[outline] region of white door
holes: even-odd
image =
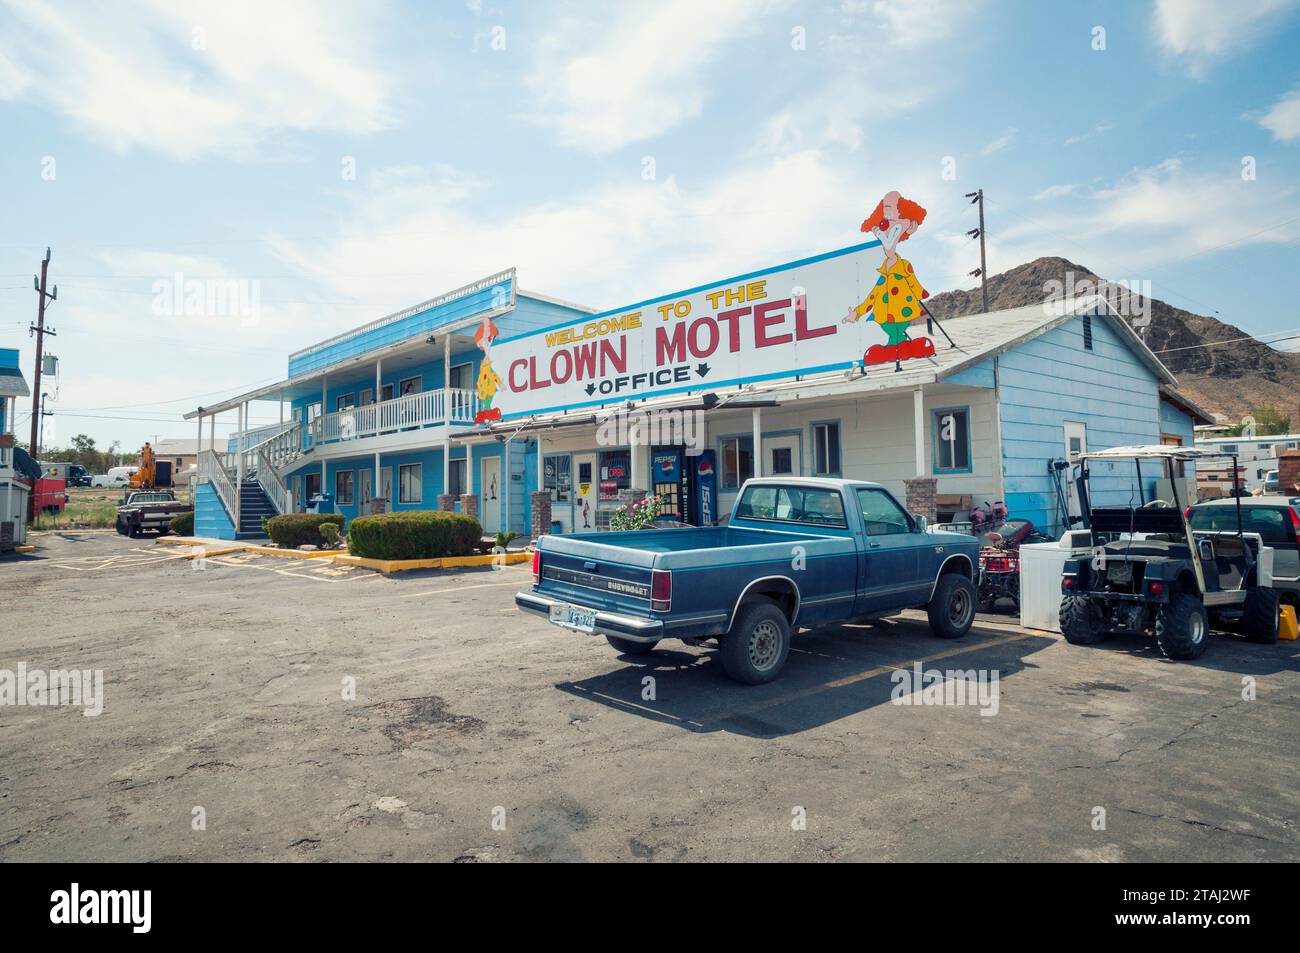
[[[393,468],[389,467],[380,469],[382,491],[380,495],[385,502],[385,511],[392,511],[394,507],[393,474]]]
[[[1085,422],[1064,421],[1063,425],[1065,458],[1071,465],[1066,469],[1067,485],[1065,489],[1068,513],[1072,519],[1081,516],[1081,510],[1075,478],[1080,474],[1078,467],[1080,456],[1087,451],[1087,430]]]
[[[798,476],[802,474],[800,439],[798,435],[789,434],[774,436],[763,435],[762,440],[762,477]]]
[[[479,518],[484,531],[489,534],[494,534],[501,529],[502,488],[501,483],[501,457],[484,457],[481,462],[481,477]]]
[[[574,454],[573,461],[574,507],[571,531],[577,533],[587,533],[596,531],[596,512],[598,499],[597,458],[595,454]]]

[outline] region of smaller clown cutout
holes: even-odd
[[[485,314],[482,323],[475,333],[475,344],[484,352],[476,384],[476,392],[478,407],[474,421],[479,423],[501,419],[501,409],[491,407],[497,391],[501,387],[503,382],[493,369],[490,355],[492,342],[499,336],[499,330]]]
[[[930,296],[915,277],[911,263],[897,254],[897,246],[911,236],[925,220],[926,210],[916,203],[902,197],[898,191],[890,191],[878,204],[870,217],[863,222],[860,230],[873,235],[880,241],[886,255],[876,282],[867,298],[848,312],[841,321],[846,324],[857,322],[867,315],[884,331],[888,343],[871,345],[864,356],[864,363],[870,365],[894,362],[897,369],[901,360],[935,355],[934,343],[927,337],[910,338],[908,328],[913,321],[925,317],[920,301]]]

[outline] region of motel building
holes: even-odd
[[[1079,507],[1069,468],[1079,453],[1123,444],[1192,444],[1194,427],[1210,418],[1177,392],[1175,378],[1101,295],[1093,295],[1011,310],[933,321],[917,306],[899,346],[869,314],[852,319],[878,282],[912,302],[904,275],[882,271],[883,249],[872,241],[601,312],[519,289],[511,269],[290,354],[285,380],[188,413],[199,433],[196,535],[224,538],[261,535],[261,517],[323,505],[348,518],[384,510],[441,509],[475,514],[489,535],[504,529],[524,536],[605,530],[616,508],[654,493],[662,520],[701,526],[726,516],[742,482],[753,476],[830,476],[877,481],[930,521],[964,520],[971,505],[1004,500],[1011,513],[1056,536]],[[1092,466],[1093,502],[1128,502],[1132,473],[1116,463]],[[278,403],[280,424],[255,429],[246,426],[217,446],[215,417],[248,421],[251,403]]]

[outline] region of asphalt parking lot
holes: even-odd
[[[672,644],[647,658],[620,657],[601,640],[564,632],[514,609],[513,592],[529,584],[529,567],[383,576],[361,569],[236,554],[193,563],[175,548],[98,532],[41,536],[38,556],[0,561],[6,625],[0,669],[103,671],[102,714],[87,718],[79,708],[0,705],[0,861],[127,860],[972,860],[1233,861],[1296,860],[1300,853],[1295,769],[1300,737],[1300,648],[1293,641],[1262,647],[1219,635],[1197,663],[1168,663],[1145,640],[1116,640],[1085,649],[986,615],[961,643],[935,640],[919,617],[829,628],[797,637],[787,670],[774,684],[749,689],[724,678],[710,648]],[[922,667],[998,672],[997,705],[893,705],[895,671]]]

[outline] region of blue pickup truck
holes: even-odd
[[[879,484],[835,478],[752,479],[744,484],[725,526],[540,537],[533,559],[533,588],[516,594],[516,605],[567,629],[604,637],[623,654],[645,654],[665,638],[692,640],[718,638],[725,673],[742,683],[758,684],[774,680],[786,663],[792,632],[798,628],[886,615],[911,607],[926,608],[933,633],[944,638],[959,638],[969,630],[975,613],[978,542],[970,535],[929,532]]]

